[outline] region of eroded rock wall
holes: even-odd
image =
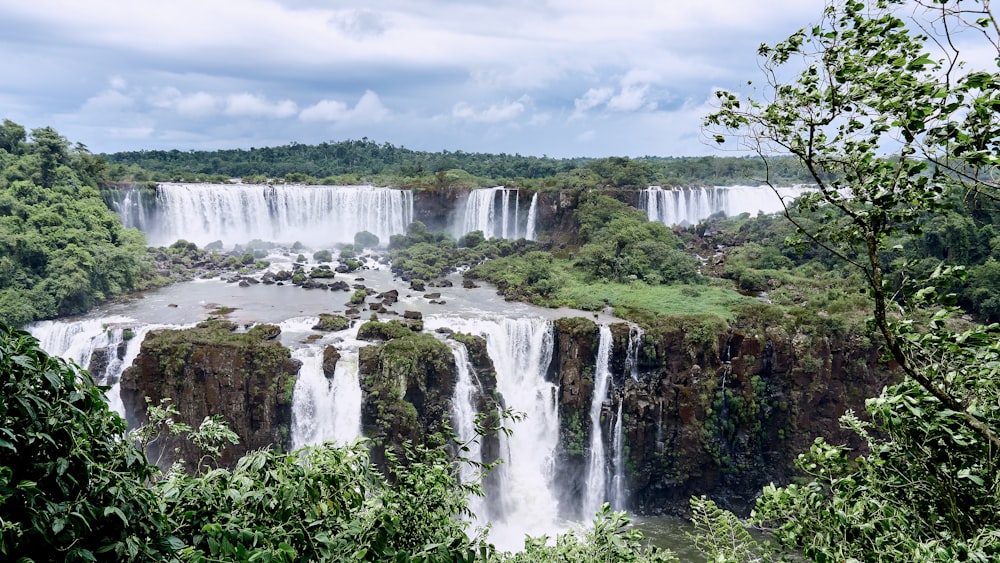
[[[793,460],[820,435],[831,441],[859,446],[839,425],[838,419],[848,408],[863,414],[864,399],[877,394],[889,380],[889,369],[879,363],[877,349],[864,336],[835,339],[826,336],[789,334],[779,327],[746,333],[709,318],[662,318],[643,337],[636,378],[625,368],[630,328],[626,324],[611,325],[615,341],[612,363],[613,380],[603,404],[601,421],[610,477],[614,422],[621,401],[628,507],[640,513],[686,513],[689,496],[706,494],[725,507],[746,515],[761,487],[770,482],[789,483],[795,475]],[[570,514],[575,510],[586,478],[585,462],[592,430],[587,414],[591,404],[596,326],[585,320],[556,322],[561,425],[560,463],[565,477],[561,499]]]
[[[148,422],[146,396],[154,406],[167,397],[180,412],[179,421],[197,427],[206,416],[220,415],[240,438],[240,444],[225,448],[216,464],[227,467],[248,451],[263,448],[289,446],[292,394],[300,363],[292,358],[289,350],[274,339],[280,331],[274,325],[262,325],[245,333],[237,333],[235,324],[224,321],[207,321],[192,329],[151,331],[142,343],[140,352],[132,366],[126,369],[121,378],[121,395],[132,426]],[[164,437],[154,443],[155,451],[150,452],[151,459],[161,458],[161,464],[170,464],[177,458],[184,459],[189,470],[197,466],[202,454],[188,439]]]

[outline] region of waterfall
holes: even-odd
[[[282,243],[300,242],[312,248],[324,248],[336,243],[352,243],[357,232],[368,231],[378,236],[382,244],[387,244],[391,235],[404,233],[413,216],[413,197],[411,191],[367,186],[346,186],[171,184],[159,185],[155,210],[143,210],[144,225],[135,225],[145,231],[151,245],[166,245],[183,238],[202,246],[221,239],[225,245],[244,244],[253,238]]]
[[[637,325],[630,325],[628,346],[626,358],[626,369],[632,380],[637,382],[639,379],[639,354],[641,350],[644,333],[643,329]]]
[[[136,228],[144,232],[148,230],[152,223],[149,215],[151,210],[155,205],[147,201],[147,191],[137,187],[113,190],[111,206],[118,213],[124,226],[128,228]]]
[[[613,474],[611,492],[611,505],[614,510],[625,510],[627,500],[625,486],[625,463],[623,429],[623,414],[624,394],[619,401],[615,424],[613,431]]]
[[[447,342],[453,353],[455,361],[457,374],[451,412],[452,426],[459,443],[468,449],[458,454],[471,462],[461,463],[459,477],[464,484],[480,480],[480,469],[473,464],[482,462],[481,437],[476,434],[475,422],[477,414],[476,401],[482,390],[474,379],[473,372],[469,362],[467,348],[460,342],[449,340]],[[484,516],[485,507],[483,497],[474,496],[469,499],[469,510],[474,514]]]
[[[536,225],[538,193],[536,192],[532,197],[529,208],[527,219],[525,234],[525,239],[530,240],[536,240]]]
[[[653,186],[643,190],[641,198],[642,206],[645,210],[650,221],[657,221],[669,226],[695,224],[716,213],[723,213],[727,216],[734,216],[744,213],[777,213],[783,210],[782,201],[786,205],[810,189],[802,186],[777,187],[778,193],[766,186],[689,187],[672,189],[666,189],[659,186]]]
[[[74,362],[82,368],[88,370],[99,385],[109,386],[106,397],[110,408],[124,418],[125,411],[120,394],[120,378],[124,370],[130,366],[137,357],[146,334],[153,328],[166,328],[167,325],[136,326],[134,319],[121,316],[110,316],[101,318],[72,321],[40,321],[27,326],[27,331],[39,340],[39,346],[52,356],[58,356]],[[94,360],[103,357],[102,365],[97,365]],[[128,331],[131,337],[125,337]]]
[[[554,456],[558,440],[557,386],[544,379],[552,358],[553,332],[551,322],[540,318],[483,317],[474,319],[443,316],[426,316],[425,325],[429,331],[443,326],[459,332],[483,336],[487,342],[487,351],[494,364],[498,389],[507,407],[525,414],[525,420],[512,424],[510,437],[500,434],[500,447],[505,456],[498,477],[500,498],[486,497],[486,510],[493,522],[491,537],[497,545],[515,548],[522,546],[524,533],[554,533],[560,529],[557,502],[553,487],[555,478]]]
[[[26,330],[38,339],[40,347],[49,354],[71,360],[84,369],[88,369],[95,350],[109,346],[112,331],[110,327],[115,324],[130,323],[132,319],[120,316],[89,319],[75,321],[40,321],[27,326]]]
[[[606,397],[610,378],[610,359],[612,348],[612,334],[609,325],[601,325],[599,347],[597,355],[592,400],[590,411],[591,429],[591,438],[586,486],[583,502],[583,517],[588,520],[594,516],[606,498],[606,491],[607,471],[603,435],[601,424],[601,414],[603,403]]]
[[[319,445],[329,440],[339,445],[349,444],[361,435],[361,412],[362,394],[358,372],[358,350],[342,350],[332,380],[326,377],[322,368],[324,346],[312,346],[293,350],[293,357],[302,362],[293,393],[291,440],[293,449],[309,445]]]
[[[510,239],[517,238],[519,233],[519,211],[518,190],[499,187],[476,189],[471,191],[467,199],[461,228],[456,237],[477,230],[482,232],[486,238],[497,238]],[[529,226],[532,220],[529,209]],[[498,198],[500,201],[499,210],[497,204]]]

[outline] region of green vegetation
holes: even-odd
[[[189,474],[174,468],[162,475],[131,440],[123,440],[125,421],[109,410],[102,392],[89,375],[61,359],[47,356],[28,333],[0,327],[0,449],[6,452],[0,459],[0,555],[9,560],[70,561],[345,561],[562,561],[566,560],[674,561],[668,552],[647,547],[640,533],[628,527],[624,514],[601,510],[593,530],[582,537],[569,533],[547,547],[542,539],[529,539],[525,554],[498,553],[480,533],[466,534],[467,500],[479,487],[458,483],[458,469],[445,440],[432,437],[426,446],[407,445],[400,456],[387,452],[388,474],[376,472],[363,442],[341,449],[329,445],[286,453],[270,450],[251,452],[230,468],[201,468]],[[184,434],[210,458],[234,435],[211,418],[197,430],[171,420],[177,411],[167,404],[151,408],[151,425],[129,434],[141,444],[148,444],[163,431]]]
[[[97,182],[104,172],[104,160],[91,156],[81,144],[71,148],[68,141],[48,127],[33,129],[28,137],[24,128],[5,119],[0,132],[0,213],[0,320],[18,326],[37,319],[82,313],[97,303],[142,287],[152,272],[144,258],[146,250],[142,234],[136,230],[123,228],[117,216],[106,207],[97,189]]]
[[[393,235],[389,245],[393,271],[400,275],[405,279],[432,280],[445,276],[461,266],[472,266],[493,258],[526,253],[538,247],[537,243],[522,239],[514,241],[501,239],[486,239],[480,231],[474,231],[465,235],[457,242],[445,233],[427,231],[426,226],[417,220],[408,226],[406,235]]]
[[[978,265],[967,296],[986,297],[982,284],[990,284],[993,227],[974,221],[993,217],[989,209],[999,199],[994,171],[998,163],[1000,71],[967,68],[952,40],[971,27],[1000,58],[1000,27],[985,2],[918,2],[886,1],[830,3],[820,24],[758,51],[769,81],[783,75],[790,60],[802,71],[788,82],[770,82],[768,101],[742,100],[730,92],[719,92],[720,109],[706,119],[721,143],[733,134],[759,151],[764,162],[777,146],[794,154],[810,171],[818,189],[797,203],[803,214],[788,213],[800,239],[820,246],[862,279],[872,299],[873,327],[903,378],[866,403],[870,423],[848,412],[840,422],[867,444],[862,456],[820,438],[796,463],[808,479],[785,487],[766,486],[750,521],[773,531],[778,548],[795,548],[814,561],[994,561],[1000,554],[998,465],[1000,460],[999,326],[968,323],[954,305],[965,282],[966,264]],[[718,559],[746,561],[778,560],[779,553],[750,539],[735,519],[713,508],[696,509],[701,547]]]
[[[103,394],[86,372],[82,372],[61,358],[49,357],[29,334],[9,328],[0,322],[0,477],[0,556],[6,560],[38,560],[95,561],[97,557],[125,561],[159,560],[180,545],[170,534],[169,523],[158,507],[159,495],[145,484],[155,475],[155,469],[135,447],[120,438],[127,428],[124,420],[109,410]]]
[[[130,181],[227,181],[234,176],[256,184],[268,181],[349,185],[366,183],[433,190],[455,187],[487,187],[501,184],[540,188],[569,188],[587,186],[636,187],[650,184],[671,185],[725,185],[750,183],[765,176],[767,171],[758,160],[744,157],[699,157],[693,158],[647,157],[632,160],[626,157],[558,159],[518,155],[453,152],[427,153],[363,139],[313,145],[294,143],[286,146],[212,151],[132,151],[106,155],[108,172],[112,179]],[[788,184],[809,181],[806,170],[793,158],[778,158],[770,165],[770,173],[786,179]]]
[[[324,313],[320,313],[317,324],[313,326],[313,330],[330,331],[338,331],[347,329],[350,325],[350,321],[344,316]]]
[[[592,192],[582,194],[574,215],[579,225],[579,235],[584,242],[577,256],[576,266],[586,272],[593,278],[600,281],[626,283],[632,281],[641,281],[653,284],[676,282],[689,282],[698,279],[697,260],[684,251],[682,243],[671,230],[659,223],[648,221],[643,213],[612,198]]]

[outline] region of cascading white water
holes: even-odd
[[[610,359],[612,348],[612,334],[609,325],[601,325],[599,345],[597,354],[592,402],[590,410],[591,430],[591,439],[586,484],[583,501],[583,517],[590,520],[606,499],[607,468],[601,419],[602,404],[606,398],[610,379]]]
[[[456,235],[461,236],[467,233],[478,230],[482,232],[486,238],[496,238],[511,239],[518,238],[520,232],[518,190],[500,186],[491,188],[476,189],[471,191],[466,202],[462,224]],[[497,202],[498,198],[500,204],[498,209]]]
[[[124,226],[130,228],[136,228],[145,232],[151,227],[151,221],[149,216],[150,210],[155,206],[148,203],[145,190],[136,187],[114,190],[112,197],[112,206],[119,215]]]
[[[511,425],[512,435],[508,438],[501,432],[501,452],[509,452],[503,461],[499,490],[500,498],[486,498],[487,510],[493,521],[491,536],[496,545],[514,549],[523,546],[524,533],[555,533],[561,529],[554,489],[554,458],[559,432],[556,385],[544,379],[552,358],[553,334],[551,322],[540,318],[511,318],[501,317],[461,318],[442,316],[426,316],[424,326],[431,330],[442,327],[484,337],[487,342],[487,351],[494,365],[498,389],[508,407],[525,414],[525,420]]]
[[[529,208],[526,225],[525,236],[524,238],[528,240],[536,240],[536,231],[537,211],[538,193],[536,192],[532,197]]]
[[[358,373],[358,350],[339,349],[340,355],[332,380],[326,377],[322,368],[324,346],[312,346],[294,350],[292,356],[302,362],[293,394],[291,440],[293,449],[309,445],[319,445],[330,440],[339,446],[351,443],[361,435],[361,412],[362,394]]]
[[[253,239],[287,243],[298,241],[312,248],[322,248],[337,243],[352,243],[357,232],[368,231],[379,237],[381,244],[387,244],[391,235],[404,233],[413,216],[413,197],[411,191],[368,186],[353,186],[162,184],[158,187],[156,209],[146,211],[144,232],[152,245],[166,245],[183,238],[201,246],[221,239],[224,245],[243,244]]]
[[[458,441],[467,450],[459,453],[460,457],[465,458],[469,463],[463,462],[460,466],[460,480],[464,483],[472,483],[480,480],[481,472],[475,464],[482,463],[481,438],[477,435],[475,425],[477,414],[476,399],[482,391],[474,377],[469,361],[467,348],[460,342],[448,339],[447,343],[452,350],[456,366],[456,381],[451,410],[452,426]],[[473,514],[485,516],[484,498],[473,495],[469,500],[469,508]]]
[[[167,325],[147,326],[137,326],[133,319],[121,315],[74,321],[40,321],[27,326],[26,330],[39,340],[39,346],[49,354],[71,360],[84,369],[90,370],[92,358],[99,349],[106,352],[107,364],[101,367],[101,373],[92,373],[98,384],[109,386],[106,396],[110,408],[124,418],[126,413],[120,394],[120,379],[123,371],[132,364],[138,354],[146,334],[153,328],[163,328]],[[119,357],[118,349],[124,341],[125,345],[124,354]],[[126,331],[131,331],[131,337],[126,339]]]
[[[630,324],[628,348],[626,358],[626,369],[633,381],[638,381],[639,369],[639,354],[641,350],[644,335],[644,331],[639,325]]]
[[[625,482],[625,461],[623,427],[623,411],[624,397],[620,397],[617,411],[616,420],[613,430],[613,474],[611,486],[611,505],[614,510],[625,510],[627,500]]]
[[[810,189],[802,186],[779,187],[777,193],[768,186],[736,186],[698,187],[667,189],[657,186],[652,186],[642,191],[641,203],[650,221],[657,221],[669,226],[694,224],[716,213],[723,212],[727,216],[734,216],[744,213],[776,213],[783,210],[783,204],[788,205],[796,198]]]
[[[40,347],[50,355],[62,357],[75,362],[83,369],[88,369],[94,351],[108,346],[112,325],[130,323],[132,319],[120,316],[73,321],[40,321],[27,326],[26,330],[38,339]]]

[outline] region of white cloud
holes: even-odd
[[[186,117],[204,117],[216,113],[221,102],[214,96],[205,92],[197,92],[190,95],[178,97],[173,104],[173,109],[179,114]]]
[[[168,110],[186,118],[198,118],[210,116],[216,114],[222,102],[216,97],[204,91],[200,91],[190,94],[183,94],[177,87],[169,86],[155,88],[145,101],[150,105],[155,108]]]
[[[585,92],[583,96],[574,101],[575,110],[572,117],[582,117],[587,111],[605,103],[612,98],[614,94],[614,89],[607,87],[602,88],[592,88]]]
[[[94,0],[84,3],[56,0],[0,1],[0,36],[5,38],[0,74],[7,78],[0,101],[10,117],[32,125],[89,123],[83,142],[97,150],[247,146],[330,140],[331,123],[339,136],[373,138],[414,148],[547,153],[574,156],[573,152],[664,154],[666,136],[698,135],[697,119],[678,120],[669,134],[659,126],[685,113],[676,101],[703,98],[711,85],[737,88],[760,75],[755,53],[760,42],[773,42],[820,17],[825,0],[776,0],[765,10],[743,0],[707,0],[690,4],[657,0],[514,0],[507,2],[443,0],[397,0],[375,3],[365,0],[169,0]],[[109,126],[132,127],[156,127],[145,142],[125,142],[120,134],[102,139]],[[577,146],[572,139],[586,128],[591,144]],[[259,127],[252,119],[272,118],[267,127]],[[529,136],[510,124],[533,126]]]
[[[452,109],[452,117],[460,120],[484,123],[496,123],[515,119],[525,111],[525,102],[523,97],[521,100],[511,102],[506,100],[498,104],[493,104],[487,107],[477,108],[466,102],[462,101],[455,104]]]
[[[305,108],[300,112],[299,117],[302,121],[312,122],[319,121],[338,121],[344,119],[347,115],[349,111],[345,103],[335,100],[322,100],[315,105]]]
[[[112,127],[107,129],[107,133],[112,137],[128,139],[134,139],[138,140],[147,139],[151,137],[155,130],[151,127]]]
[[[134,106],[135,100],[131,97],[117,90],[105,90],[86,100],[81,109],[84,113],[99,112],[117,112],[129,110]]]
[[[351,117],[357,120],[371,122],[377,122],[382,121],[389,116],[390,112],[382,103],[378,95],[371,90],[367,90],[362,96],[356,104]]]
[[[246,93],[232,94],[227,97],[224,111],[226,115],[237,117],[278,118],[286,118],[298,114],[298,108],[294,101],[286,100],[272,102],[263,96]]]
[[[528,123],[531,126],[539,126],[544,125],[550,122],[552,118],[552,115],[548,113],[535,113],[530,119]]]
[[[386,31],[388,24],[384,14],[365,9],[348,10],[332,15],[329,20],[350,37],[360,39],[382,35]]]
[[[382,103],[378,95],[371,90],[367,90],[359,99],[353,108],[349,108],[346,103],[336,100],[324,99],[312,106],[303,109],[299,115],[300,120],[307,122],[352,122],[371,123],[380,122],[388,118],[391,113]]]
[[[572,118],[581,118],[590,110],[603,108],[612,112],[625,112],[652,111],[658,108],[658,103],[652,94],[653,88],[659,81],[659,75],[651,70],[632,69],[619,79],[617,87],[606,86],[587,90],[583,96],[575,99]]]

